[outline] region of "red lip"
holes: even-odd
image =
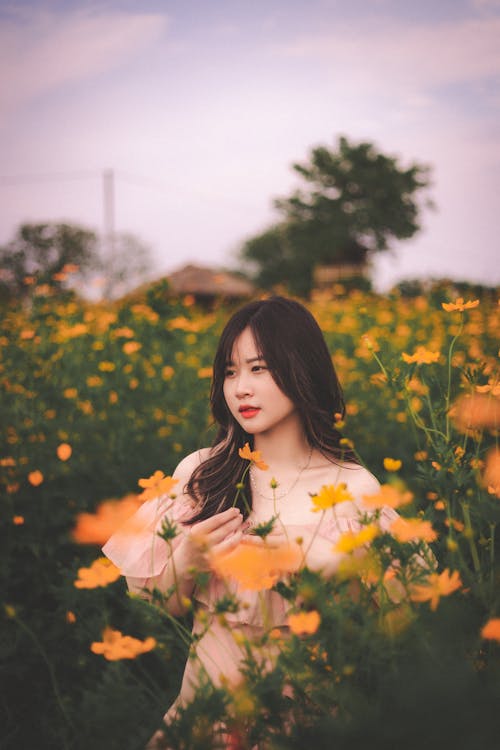
[[[248,405],[242,405],[239,409],[239,413],[245,418],[251,418],[255,416],[261,410],[257,407],[253,407]]]

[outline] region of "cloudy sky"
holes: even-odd
[[[422,215],[423,230],[411,240],[395,246],[395,254],[381,256],[375,266],[375,282],[382,291],[401,278],[439,276],[500,284],[499,241],[500,223],[500,0],[100,0],[0,0],[0,244],[10,240],[21,221],[73,221],[103,230],[102,171],[115,170],[115,230],[134,233],[152,248],[155,273],[169,272],[188,261],[233,266],[236,249],[244,240],[277,218],[271,202],[298,184],[289,165],[303,160],[314,145],[334,146],[341,133],[353,140],[368,140],[406,166],[415,161],[433,166],[432,196],[437,208]]]

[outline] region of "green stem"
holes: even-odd
[[[73,729],[76,728],[68,715],[64,706],[57,682],[56,676],[52,665],[45,651],[36,634],[31,629],[31,628],[16,616],[15,620],[20,627],[28,634],[33,641],[47,667],[56,701],[63,716],[69,726]],[[64,746],[68,747],[67,742]]]
[[[450,344],[448,352],[448,365],[447,390],[445,398],[446,420],[446,440],[449,441],[449,411],[451,396],[451,383],[452,361],[453,350],[456,342],[461,334],[464,323],[463,315],[461,313],[461,320],[458,332],[454,336]]]
[[[467,503],[462,501],[461,504],[466,530],[466,536],[468,540],[475,571],[480,582],[482,581],[482,574],[478,551],[474,539],[472,526],[470,517],[469,506]]]

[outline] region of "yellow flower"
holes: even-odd
[[[376,509],[386,507],[396,508],[411,502],[413,498],[413,494],[411,492],[403,490],[401,491],[392,485],[385,484],[380,487],[380,489],[378,493],[371,495],[363,495],[363,502],[366,507],[370,509]]]
[[[334,551],[342,553],[350,553],[357,549],[370,543],[380,532],[379,527],[375,524],[369,524],[356,533],[351,531],[343,533],[337,542],[334,548]]]
[[[132,659],[141,654],[152,650],[156,645],[156,640],[150,636],[143,641],[129,636],[123,636],[121,632],[108,627],[106,627],[102,634],[103,642],[93,642],[90,648],[93,653],[97,654],[101,654],[108,660]]]
[[[481,634],[482,638],[490,640],[495,640],[500,642],[500,618],[492,618],[482,627]]]
[[[287,624],[294,635],[310,634],[314,634],[318,629],[321,619],[319,613],[315,610],[307,612],[302,612],[295,614],[290,614],[287,618]]]
[[[138,484],[145,490],[138,497],[143,501],[145,501],[166,494],[170,494],[173,488],[179,481],[169,476],[165,476],[162,471],[157,470],[148,478],[142,478],[138,480]]]
[[[313,506],[312,511],[315,512],[323,511],[336,505],[344,502],[354,500],[351,494],[346,488],[346,483],[340,483],[337,485],[323,485],[318,493],[311,496]]]
[[[384,468],[390,472],[395,472],[400,469],[402,465],[402,461],[397,459],[389,458],[391,457],[386,457],[383,461]]]
[[[198,374],[198,378],[211,378],[213,373],[212,367],[205,367],[198,369],[197,376]]]
[[[57,454],[58,458],[62,461],[66,461],[70,458],[72,454],[72,450],[71,446],[67,443],[61,443],[57,448]]]
[[[427,349],[423,346],[418,346],[415,351],[413,355],[409,355],[404,351],[401,358],[407,363],[430,364],[438,361],[440,356],[440,352],[433,352]]]
[[[93,589],[99,587],[103,587],[117,580],[121,574],[118,568],[106,558],[102,557],[95,560],[89,568],[80,568],[78,571],[78,577],[74,583],[75,587],[81,589]]]
[[[33,486],[38,486],[43,482],[44,478],[44,476],[42,472],[38,470],[34,470],[28,474],[28,479],[29,483]]]
[[[454,311],[458,311],[462,312],[467,309],[471,309],[477,307],[479,304],[479,298],[473,301],[469,301],[465,302],[463,298],[459,296],[454,303],[442,303],[442,307],[445,311],[449,312]]]
[[[248,441],[244,446],[244,447],[239,449],[239,456],[244,459],[251,461],[258,468],[264,471],[269,468],[267,464],[262,460],[261,456],[261,452],[257,450],[253,451],[251,450]]]
[[[430,522],[421,520],[417,518],[404,518],[400,517],[391,523],[390,532],[396,539],[402,543],[421,540],[427,542],[435,541],[437,535]]]
[[[431,573],[427,578],[427,584],[415,585],[410,589],[410,600],[420,602],[430,601],[431,610],[436,610],[441,596],[447,596],[462,586],[462,582],[458,571],[454,571],[451,575],[449,569],[445,569],[441,574],[435,573]]]

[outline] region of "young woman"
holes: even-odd
[[[214,604],[227,590],[227,583],[212,573],[207,589],[195,585],[194,570],[210,570],[211,559],[242,544],[264,544],[260,538],[251,534],[252,526],[279,516],[265,544],[277,546],[300,536],[305,565],[328,576],[335,575],[341,556],[333,551],[333,543],[345,530],[359,531],[359,512],[363,510],[363,496],[378,493],[378,482],[340,442],[341,437],[334,425],[334,415],[345,414],[342,392],[322,332],[311,314],[299,303],[279,296],[247,304],[230,319],[222,334],[215,357],[211,393],[212,413],[219,427],[213,446],[199,450],[183,459],[172,476],[178,480],[178,497],[173,501],[167,497],[146,502],[136,516],[144,531],[134,537],[115,534],[103,550],[121,569],[132,592],[142,593],[157,589],[164,593],[177,586],[165,605],[173,615],[182,615],[187,601],[195,603],[194,634],[204,633],[196,646],[197,660],[188,660],[179,697],[164,717],[167,722],[174,716],[178,706],[192,698],[201,670],[218,686],[222,678],[236,685],[243,653],[233,635],[213,614]],[[262,594],[273,626],[286,630],[287,604],[276,591],[236,590],[244,605],[238,612],[225,614],[232,629],[251,639],[263,629]],[[320,523],[322,514],[312,513],[310,494],[343,482],[352,499],[335,506],[335,511]],[[169,547],[157,534],[166,516],[177,523],[180,532]],[[260,453],[268,468],[251,466],[238,452],[246,444]],[[389,524],[396,514],[391,508],[382,510],[381,523]],[[244,475],[244,489],[233,508],[237,485]]]

